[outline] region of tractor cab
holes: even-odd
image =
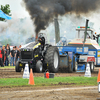
[[[83,38],[84,40],[85,36],[85,27],[80,27],[80,25],[77,29],[76,27],[76,31],[78,31],[76,35],[76,38]],[[92,39],[93,41],[93,35],[94,37],[93,32],[95,30],[91,29],[89,28],[91,27],[87,27],[87,34],[86,39]]]
[[[84,45],[85,47],[89,47],[89,49],[96,49],[94,50],[100,49],[100,46],[99,46],[97,41],[95,41],[99,39],[97,37],[94,33],[94,30],[89,27],[87,27],[87,32],[86,39]],[[82,47],[83,46],[83,42],[85,38],[85,27],[78,27],[77,29],[76,27],[77,35],[76,33],[76,38],[72,40],[72,41],[67,44],[70,46],[78,46]]]
[[[86,41],[88,41],[88,39],[93,40],[95,41],[93,42],[100,46],[100,34],[96,34],[96,31],[94,35],[94,30],[89,27],[87,27],[87,32]],[[84,30],[85,32],[85,27],[79,27],[75,30],[78,31],[76,35],[77,38],[83,38],[84,40],[85,36],[84,38],[85,34]]]

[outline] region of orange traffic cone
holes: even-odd
[[[34,80],[32,69],[30,69],[30,73],[29,84],[31,85],[35,85]]]
[[[97,82],[100,82],[100,70],[99,68],[98,79],[97,77]]]

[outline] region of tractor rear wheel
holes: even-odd
[[[90,65],[90,69],[92,73],[94,70],[94,62],[91,62]]]
[[[52,46],[48,47],[48,48],[46,52],[44,61],[46,66],[46,67],[44,68],[49,69],[50,72],[52,72],[56,73],[58,71],[59,67],[59,63],[60,61],[58,48],[53,46]]]
[[[72,63],[71,65],[72,59],[71,61],[70,57],[68,57],[68,72],[71,73],[73,72]]]
[[[75,57],[77,56],[74,56],[73,59],[74,63],[73,61],[73,71],[75,71],[76,73],[78,66],[78,64],[76,60],[75,62]]]

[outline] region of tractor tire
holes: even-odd
[[[71,73],[73,72],[73,69],[71,63],[72,62],[69,56],[68,59],[68,72]]]
[[[48,48],[46,52],[44,61],[46,66],[44,67],[47,69],[49,69],[49,71],[54,73],[58,72],[59,67],[60,63],[59,64],[60,61],[59,52],[57,47],[51,46],[49,47]]]
[[[15,71],[17,72],[21,72],[21,68],[19,66],[19,61],[17,61],[15,67]]]
[[[41,60],[37,61],[36,66],[36,72],[41,73],[43,70],[43,65],[41,61],[39,61]]]
[[[76,62],[75,61],[74,69],[72,69],[76,72],[78,67],[78,63]]]
[[[78,66],[78,64],[75,60],[75,55],[73,58],[74,63],[73,61],[73,71],[75,71],[76,73]]]
[[[90,65],[90,71],[93,72],[94,70],[94,62],[91,62]]]

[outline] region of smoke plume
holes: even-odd
[[[36,28],[35,29],[36,34],[38,34],[39,31],[42,30],[46,29],[51,22],[53,22],[53,19],[58,16],[60,16],[58,15],[62,16],[66,14],[73,14],[73,13],[77,15],[75,16],[80,16],[84,15],[88,16],[89,15],[95,11],[97,11],[100,6],[99,7],[100,1],[100,0],[23,0],[27,11],[28,11],[31,16],[31,20],[32,19],[34,24]]]
[[[32,24],[32,20],[31,22],[30,18],[21,18],[23,19],[15,18],[13,17],[12,19],[5,22],[1,21],[0,22],[0,38],[1,36],[0,42],[2,45],[6,45],[8,42],[9,44],[14,46],[14,45],[18,46],[22,44],[25,44],[26,40],[31,37],[33,37],[33,36],[35,32],[34,31],[33,32],[34,28]]]

